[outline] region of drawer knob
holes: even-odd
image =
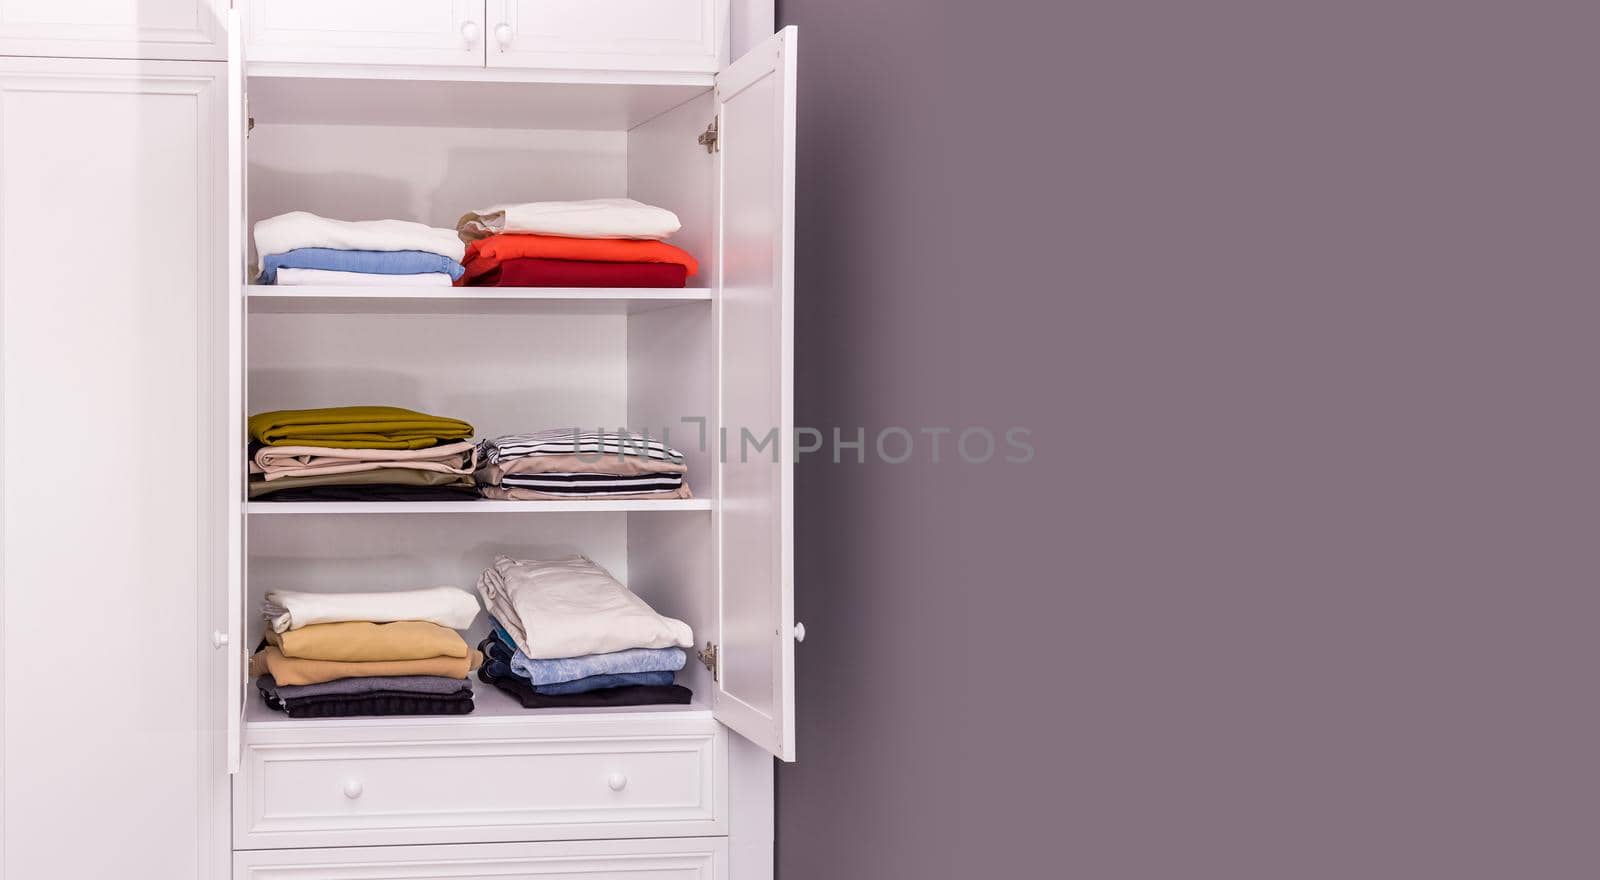
[[[363,793],[363,786],[359,780],[349,780],[344,784],[343,791],[345,796],[350,799],[359,799]]]
[[[509,47],[514,39],[514,31],[511,25],[504,23],[500,23],[494,29],[493,33],[502,52]]]
[[[478,43],[481,36],[481,27],[476,21],[467,21],[461,25],[461,35],[465,46],[469,49]]]
[[[626,775],[619,773],[613,773],[608,777],[607,784],[611,790],[621,792],[626,786],[628,781]]]
[[[794,640],[798,643],[803,643],[806,636],[806,628],[804,622],[796,622],[793,629],[793,634]]]
[[[214,631],[211,635],[211,640],[213,647],[219,649],[225,646],[229,643],[229,635],[221,631]]]

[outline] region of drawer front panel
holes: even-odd
[[[233,874],[235,880],[469,880],[617,880],[722,880],[727,877],[726,838],[690,838],[678,840],[641,840],[441,846],[405,846],[376,849],[289,850],[236,853]]]
[[[713,73],[726,64],[727,0],[489,0],[489,31],[488,64],[492,67],[659,71]]]
[[[345,64],[408,65],[483,67],[484,39],[482,0],[392,0],[378,5],[366,0],[249,0],[246,57],[252,62],[312,62]]]
[[[708,835],[725,833],[726,746],[721,734],[678,734],[627,738],[505,739],[468,741],[251,744],[235,790],[235,848],[253,848]]]

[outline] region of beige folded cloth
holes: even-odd
[[[385,469],[405,469],[468,475],[477,467],[477,445],[469,440],[416,450],[352,449],[306,446],[262,446],[251,460],[251,472],[263,474],[268,481],[291,477],[371,471]]]
[[[499,205],[465,214],[458,221],[457,230],[460,240],[468,242],[503,233],[536,234],[571,238],[664,240],[682,227],[678,217],[669,210],[625,198],[612,198],[574,201],[552,201]]]
[[[436,657],[468,657],[469,646],[455,630],[425,621],[401,621],[386,623],[363,621],[347,621],[311,625],[279,634],[268,627],[266,640],[288,658],[299,659],[364,662],[426,659]]]
[[[538,500],[595,501],[646,499],[688,499],[693,497],[688,484],[684,483],[676,490],[633,493],[592,494],[550,494],[526,488],[480,484],[479,491],[486,498],[494,500],[529,501]]]
[[[270,628],[280,633],[316,624],[350,621],[388,622],[401,621],[425,621],[456,630],[464,630],[471,626],[480,610],[477,598],[465,590],[450,585],[410,590],[367,593],[329,593],[276,590],[265,593],[263,610]]]
[[[502,555],[479,576],[478,589],[487,606],[530,659],[557,659],[643,648],[690,647],[694,644],[692,629],[683,621],[658,614],[643,600],[626,589],[603,568],[586,557],[576,555],[548,560],[518,560]]]
[[[249,673],[253,676],[270,673],[278,685],[297,685],[318,684],[339,679],[353,677],[422,675],[464,679],[482,663],[482,654],[471,648],[466,658],[438,657],[415,660],[351,662],[289,658],[284,656],[278,647],[270,645],[251,657]]]

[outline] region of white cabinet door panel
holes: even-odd
[[[248,0],[247,49],[251,62],[307,62],[351,64],[483,67],[486,30],[483,23],[484,0],[389,0],[379,3],[368,0]]]
[[[240,851],[235,858],[234,880],[727,880],[727,838],[703,838],[433,846],[413,846],[263,851]]]
[[[712,707],[719,721],[786,761],[794,760],[793,457],[793,268],[795,109],[795,27],[775,35],[718,75],[715,91],[720,142],[720,268],[716,304],[720,347],[718,423],[728,436],[719,469],[715,529],[719,613],[718,672]]]
[[[228,0],[0,0],[0,55],[56,56],[201,60],[220,60],[225,56],[225,18]]]
[[[222,574],[223,382],[224,69],[215,63],[0,58],[0,640],[0,748],[4,798],[0,877],[157,877],[174,880],[210,877],[226,842],[226,810],[214,809],[224,763],[223,673],[228,654],[213,647],[212,633],[226,629]]]
[[[728,0],[487,0],[488,67],[713,73],[726,63]]]

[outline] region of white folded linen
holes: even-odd
[[[560,659],[639,648],[691,647],[694,643],[692,629],[684,622],[657,614],[650,606],[615,580],[604,569],[582,555],[541,561],[518,560],[502,555],[479,578],[478,589],[491,613],[506,628],[526,656],[532,659]]]
[[[263,609],[268,625],[279,633],[321,623],[360,621],[380,623],[413,620],[427,621],[449,628],[461,630],[471,626],[480,609],[477,598],[459,587],[440,586],[413,590],[372,593],[321,593],[279,590],[266,593]]]
[[[449,273],[437,272],[399,275],[302,268],[278,268],[276,272],[276,285],[281,286],[300,285],[411,287],[450,287],[453,283]]]
[[[315,247],[345,250],[386,251],[420,251],[437,254],[458,261],[464,256],[465,247],[454,231],[401,220],[346,221],[326,218],[303,211],[295,211],[258,221],[253,229],[258,255],[280,254],[300,248]]]
[[[537,234],[564,237],[614,239],[665,239],[682,228],[678,217],[669,210],[625,198],[572,201],[553,201],[500,205],[465,214],[458,222],[457,229],[462,241],[470,241],[501,233]]]

